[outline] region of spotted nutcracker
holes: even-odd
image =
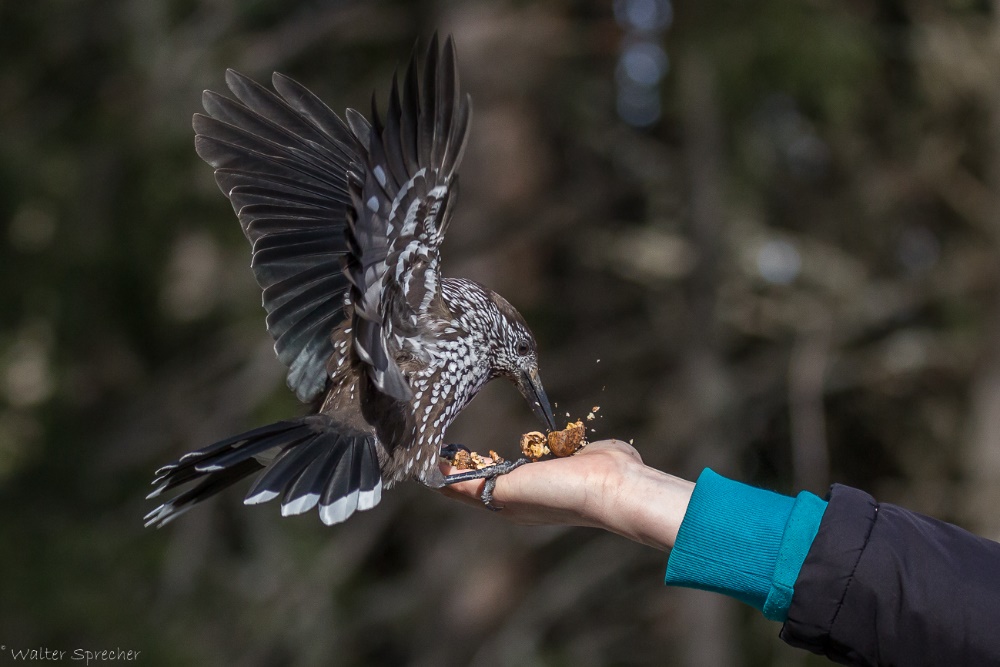
[[[427,51],[421,84],[413,57],[401,86],[394,76],[384,120],[372,100],[371,123],[351,108],[343,120],[302,85],[278,73],[271,78],[276,94],[231,69],[225,79],[236,100],[206,90],[202,101],[208,115],[194,115],[196,152],[215,169],[216,180],[232,204],[253,250],[252,268],[262,291],[267,324],[279,359],[288,367],[287,383],[301,401],[315,405],[314,414],[257,428],[191,452],[158,471],[150,498],[183,485],[186,489],[148,514],[147,525],[162,526],[205,499],[245,477],[259,473],[244,502],[252,505],[280,497],[282,515],[300,514],[318,506],[321,520],[331,525],[378,504],[383,489],[410,478],[434,489],[464,479],[487,478],[486,503],[496,476],[517,467],[523,460],[445,477],[438,466],[445,430],[488,381],[502,376],[514,383],[549,429],[555,428],[552,412],[538,374],[537,343],[523,318],[503,297],[471,280],[441,277],[439,248],[450,221],[457,190],[457,173],[469,132],[471,100],[460,93],[454,46],[450,36],[440,51],[436,35]]]

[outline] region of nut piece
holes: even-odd
[[[520,444],[522,453],[526,457],[536,461],[547,455],[552,454],[558,457],[570,456],[586,444],[585,437],[585,429],[582,421],[567,423],[566,430],[550,432],[547,436],[537,431],[522,435]],[[491,449],[488,456],[460,449],[455,455],[452,461],[452,465],[459,469],[472,470],[477,470],[503,462],[503,457]]]
[[[472,452],[464,449],[459,449],[453,457],[451,462],[454,467],[459,469],[468,470],[475,469],[476,466],[472,459]]]
[[[482,455],[476,452],[460,449],[455,455],[451,462],[454,467],[465,470],[479,470],[496,464],[504,460],[499,454],[492,450],[489,456]]]
[[[549,433],[547,439],[548,447],[552,454],[558,457],[563,457],[571,455],[577,451],[584,443],[585,431],[582,421],[575,421],[577,422],[568,423],[566,429],[559,431],[554,431]]]
[[[523,434],[520,443],[521,450],[524,456],[533,460],[537,460],[550,453],[550,451],[546,443],[546,436],[538,431]]]

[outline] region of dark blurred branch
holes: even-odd
[[[829,482],[829,455],[826,437],[826,424],[824,406],[824,380],[830,349],[830,334],[828,325],[801,333],[793,346],[788,370],[789,397],[789,408],[792,440],[793,490],[805,489],[818,493],[824,492]]]
[[[984,339],[986,343],[982,361],[972,381],[968,439],[966,443],[964,470],[969,481],[966,493],[967,511],[973,528],[994,539],[1000,539],[1000,515],[996,512],[1000,504],[1000,291],[994,285],[991,313],[985,324]],[[990,200],[989,231],[993,241],[994,253],[1000,251],[1000,92],[994,84],[981,91],[989,116],[988,132],[990,147],[987,176]],[[995,2],[990,42],[995,45],[1000,35],[1000,4]],[[1000,58],[993,48],[992,59],[994,66]]]
[[[688,173],[691,205],[690,228],[698,261],[688,281],[688,296],[691,309],[686,376],[695,396],[693,408],[700,413],[702,428],[694,456],[698,459],[694,467],[711,466],[723,472],[731,471],[733,455],[728,426],[733,415],[732,385],[717,335],[717,299],[725,213],[724,198],[724,162],[722,134],[723,128],[716,88],[715,64],[697,48],[688,48],[680,60],[677,72],[684,136],[684,158]],[[688,630],[683,636],[682,662],[689,667],[724,667],[737,664],[737,644],[733,600],[686,590],[679,596]]]

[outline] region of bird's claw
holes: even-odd
[[[480,497],[481,500],[487,509],[496,512],[501,510],[504,508],[493,505],[493,494],[496,484],[497,476],[485,478],[484,487]]]
[[[484,487],[480,497],[485,506],[492,511],[498,511],[504,508],[493,505],[493,492],[495,488],[497,478],[502,475],[508,474],[517,468],[532,461],[526,457],[513,460],[502,460],[490,466],[475,470],[470,470],[445,476],[444,486],[466,481],[481,479],[485,480]],[[441,453],[444,455],[444,448]]]

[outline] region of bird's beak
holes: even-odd
[[[547,396],[539,378],[538,371],[534,369],[522,373],[516,384],[520,392],[531,406],[536,416],[547,425],[547,430],[556,430],[555,420]]]

